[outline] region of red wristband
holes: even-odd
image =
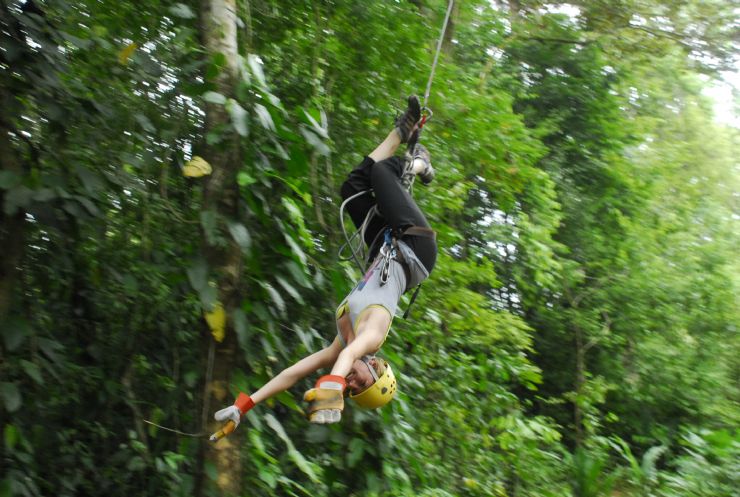
[[[251,397],[241,392],[240,392],[234,404],[234,405],[238,407],[242,415],[246,414],[249,410],[255,406],[255,404],[251,398]]]
[[[336,375],[324,375],[318,379],[316,384],[316,388],[319,388],[321,383],[326,382],[334,382],[339,383],[342,387],[343,391],[346,387],[346,381],[344,377]]]

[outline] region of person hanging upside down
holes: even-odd
[[[402,294],[418,285],[429,276],[435,264],[437,253],[435,234],[409,192],[409,188],[417,174],[425,185],[432,181],[434,174],[428,151],[418,143],[405,158],[393,156],[400,144],[416,140],[421,118],[421,110],[418,97],[410,95],[405,113],[397,120],[395,129],[350,173],[340,189],[352,221],[361,233],[368,250],[369,266],[364,276],[339,306],[336,312],[337,336],[329,346],[304,358],[281,372],[251,395],[240,393],[234,404],[215,413],[216,421],[233,421],[235,429],[244,414],[257,404],[291,387],[298,381],[322,368],[331,368],[330,374],[320,377],[314,388],[305,393],[304,400],[308,402],[308,418],[313,423],[326,424],[340,421],[344,405],[345,391],[361,407],[376,408],[385,405],[394,397],[397,387],[392,369],[386,361],[375,355],[385,341]]]

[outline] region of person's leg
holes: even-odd
[[[401,231],[411,226],[430,228],[429,223],[411,195],[402,184],[401,180],[404,170],[404,164],[402,158],[392,157],[383,161],[374,164],[371,170],[371,182],[379,210],[385,220],[392,229]],[[436,242],[431,238],[416,236],[406,236],[402,239],[408,244],[425,267],[430,273],[435,263],[437,252]]]
[[[373,159],[366,157],[360,165],[349,173],[348,177],[342,185],[340,191],[343,202],[351,197],[362,192],[367,192],[357,196],[348,202],[345,208],[357,229],[362,225],[369,211],[376,206],[376,200],[372,188],[370,177],[370,172],[372,167],[375,163]],[[372,243],[377,235],[387,223],[381,216],[373,216],[366,229],[363,242],[369,247]]]
[[[387,136],[368,156],[371,159],[376,162],[392,157],[401,143],[401,139],[397,131],[394,128]]]
[[[396,122],[396,126],[376,148],[362,161],[360,165],[350,172],[347,179],[341,186],[341,197],[345,200],[364,191],[371,190],[354,198],[347,203],[346,208],[358,230],[364,221],[368,213],[378,202],[373,181],[373,171],[378,162],[393,160],[393,169],[396,173],[398,178],[405,174],[419,174],[424,172],[424,166],[421,162],[414,161],[408,171],[404,171],[404,163],[398,159],[392,159],[399,146],[408,141],[411,136],[418,128],[418,124],[421,118],[420,107],[418,97],[411,95],[408,100],[408,106],[405,112]],[[369,248],[376,241],[379,233],[386,225],[397,227],[399,223],[387,220],[380,216],[375,216],[370,222],[365,231],[364,241]],[[413,219],[420,219],[426,224],[424,217],[420,212],[410,221],[413,225]],[[393,210],[389,204],[387,211]],[[412,199],[407,195],[411,202],[415,206]]]

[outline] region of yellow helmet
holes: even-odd
[[[375,381],[372,385],[357,395],[350,394],[350,398],[361,407],[372,409],[382,407],[393,399],[397,390],[396,378],[388,362],[383,359],[377,358],[383,361],[384,367],[384,371],[379,377],[374,369],[369,363],[367,358],[363,356],[362,361],[367,365],[369,370]]]

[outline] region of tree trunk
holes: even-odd
[[[201,0],[201,37],[209,58],[221,53],[225,58],[225,65],[211,82],[215,84],[216,91],[228,97],[235,96],[238,56],[236,0]],[[238,137],[232,132],[216,146],[205,147],[205,158],[211,165],[214,172],[206,179],[204,187],[204,209],[214,211],[223,229],[223,220],[235,220],[238,216],[238,186],[236,178],[241,162]],[[229,384],[237,351],[237,342],[232,323],[228,320],[224,340],[217,342],[209,331],[204,340],[204,350],[207,354],[206,366],[207,370],[203,407],[204,427],[209,432],[216,431],[217,427],[211,416],[213,411],[232,403],[233,399],[229,392]],[[219,300],[230,317],[231,312],[239,303],[239,289],[242,265],[240,248],[231,238],[226,247],[204,246],[203,251],[211,272],[211,280],[216,282]],[[215,483],[221,496],[232,496],[240,494],[241,470],[233,435],[213,444],[204,441],[203,454],[204,462],[216,468],[218,476]],[[222,126],[227,130],[230,126],[229,114],[222,105],[209,104],[206,108],[206,131]],[[203,471],[196,489],[201,496],[205,490]]]

